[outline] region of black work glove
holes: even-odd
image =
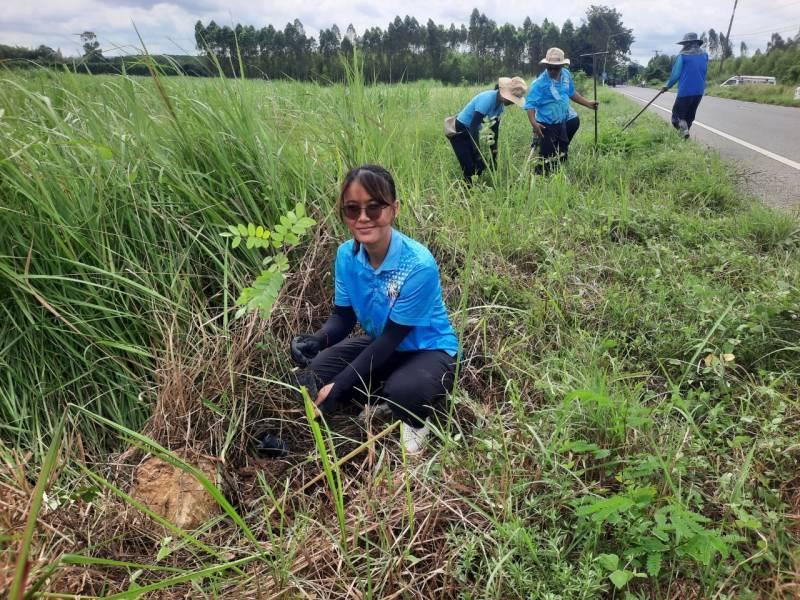
[[[256,452],[261,456],[274,458],[287,456],[289,453],[289,447],[283,440],[269,433],[263,433],[258,439],[258,441],[255,445]]]
[[[300,334],[292,338],[290,346],[290,350],[292,358],[297,364],[304,367],[309,365],[314,357],[322,350],[322,343],[319,339],[312,335],[306,334]]]
[[[670,89],[666,86],[663,86],[661,90],[661,92],[666,92]]]

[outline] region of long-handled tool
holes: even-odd
[[[582,57],[592,56],[593,85],[594,95],[593,99],[596,104],[597,100],[597,69],[596,65],[597,57],[601,55],[607,55],[609,51],[604,51],[600,52],[590,53],[579,55]],[[598,142],[598,111],[595,107],[594,116],[594,144],[596,149]]]
[[[630,120],[622,129],[623,132],[626,129],[655,101],[659,96],[663,94],[665,90],[661,89],[659,93],[650,100],[639,113]]]

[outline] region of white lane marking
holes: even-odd
[[[702,123],[694,120],[693,124],[701,127],[719,136],[741,145],[765,156],[797,170],[800,171],[800,163],[792,160],[740,139]],[[628,93],[619,91],[624,95],[644,103],[648,101],[640,98]],[[657,105],[654,103],[650,106],[671,114],[671,110]]]

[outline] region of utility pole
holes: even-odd
[[[720,60],[718,75],[719,77],[721,74],[726,52],[726,48],[730,43],[730,34],[735,13],[738,4],[738,0],[734,0],[734,3],[729,25],[723,46],[722,53]],[[732,45],[731,50],[732,52]]]

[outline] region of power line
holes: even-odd
[[[774,33],[793,30],[800,30],[800,23],[795,25],[781,25],[766,29],[762,30],[744,33],[737,33],[735,37],[746,37],[768,33]]]

